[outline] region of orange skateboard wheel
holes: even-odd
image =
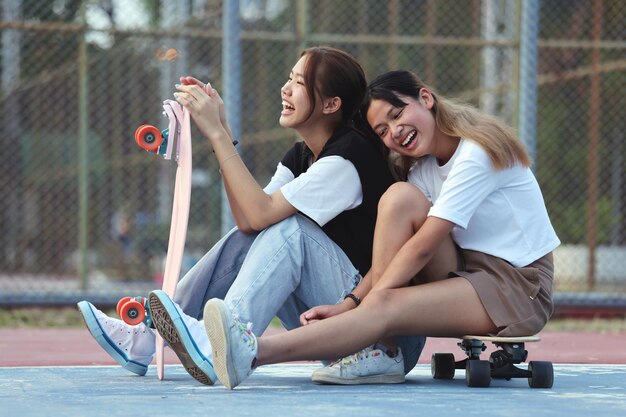
[[[156,152],[163,141],[163,138],[159,129],[151,125],[143,125],[136,129],[135,135],[135,139],[138,145],[142,148],[147,151],[154,151]]]
[[[137,300],[140,297],[137,297],[128,301],[121,306],[120,311],[120,316],[124,322],[130,325],[135,325],[139,324],[144,320],[146,313],[143,303]]]
[[[121,307],[127,302],[131,300],[131,297],[130,297],[126,296],[128,297],[123,297],[123,298],[119,300],[116,306],[116,311],[119,317],[120,316],[121,318]]]

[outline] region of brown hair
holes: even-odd
[[[303,51],[300,57],[307,56],[304,72],[304,82],[307,93],[312,103],[310,117],[316,104],[316,93],[325,98],[337,97],[341,98],[341,125],[351,125],[357,113],[365,95],[367,84],[363,69],[357,61],[348,53],[331,47],[312,47]]]
[[[369,84],[363,106],[361,110],[362,114],[366,115],[372,100],[383,100],[396,107],[403,107],[407,105],[399,96],[418,98],[421,89],[426,88],[433,96],[434,104],[431,110],[434,116],[437,128],[446,135],[460,137],[473,141],[482,147],[488,155],[495,169],[499,170],[510,167],[517,163],[526,166],[531,166],[530,158],[524,146],[517,138],[512,128],[496,118],[485,113],[470,105],[462,103],[439,96],[433,90],[423,83],[417,75],[409,71],[391,71],[378,76]],[[395,174],[401,179],[405,179],[410,167],[414,162],[412,158],[393,154],[387,149]]]

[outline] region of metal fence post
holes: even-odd
[[[518,128],[520,138],[527,148],[532,160],[534,167],[536,156],[536,131],[537,97],[537,71],[538,49],[539,15],[539,0],[522,0],[520,35],[519,85],[518,118]]]
[[[88,117],[89,113],[88,100],[88,66],[87,43],[86,36],[87,32],[86,13],[86,7],[85,2],[81,2],[80,17],[83,28],[80,34],[79,51],[79,107],[78,111],[79,115],[78,150],[78,186],[79,192],[78,241],[79,257],[78,272],[82,291],[87,290],[88,284],[87,280],[88,232],[89,178],[88,141]]]
[[[223,36],[222,39],[222,61],[223,87],[223,97],[226,115],[233,135],[235,140],[241,140],[241,117],[240,113],[241,109],[241,59],[239,5],[239,0],[224,0],[223,6],[222,25]],[[225,190],[222,185],[221,200],[221,227],[222,235],[226,234],[235,224],[227,199]]]
[[[83,1],[80,6],[80,17],[83,28],[80,34],[80,40],[78,54],[78,202],[78,250],[79,254],[78,269],[78,274],[80,278],[80,284],[82,291],[87,290],[88,285],[87,278],[87,261],[89,245],[89,162],[87,155],[87,136],[89,128],[89,98],[88,89],[87,34],[86,4]]]
[[[21,133],[21,129],[19,121],[20,113],[19,107],[11,103],[13,92],[19,84],[21,69],[21,59],[22,33],[17,30],[3,30],[1,34],[1,48],[0,52],[1,68],[0,82],[2,91],[1,99],[2,99],[3,122],[1,127],[2,135],[0,139],[0,153],[2,162],[0,166],[0,179],[10,179],[18,192],[12,192],[8,187],[0,186],[0,247],[0,264],[8,270],[16,270],[20,265],[19,224],[21,220],[19,214],[21,203],[27,198],[22,187],[19,174],[21,164],[20,157],[13,150],[18,142]],[[2,19],[7,22],[18,22],[23,19],[21,1],[11,0],[2,0]]]
[[[587,235],[588,257],[587,283],[589,291],[594,289],[596,284],[596,253],[598,242],[598,201],[600,193],[598,189],[599,155],[601,128],[601,94],[602,84],[600,71],[601,61],[601,54],[597,44],[602,38],[603,14],[603,7],[602,0],[594,0],[592,18],[592,37],[595,44],[591,51],[591,58],[592,72],[590,77],[589,94],[589,147],[588,186]]]

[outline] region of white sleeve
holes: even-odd
[[[498,177],[487,154],[483,150],[479,152],[471,152],[467,157],[456,161],[442,187],[441,192],[428,215],[448,220],[465,229],[474,213],[487,196],[496,189],[498,182]]]
[[[362,188],[358,172],[351,162],[339,156],[328,156],[320,159],[311,165],[306,172],[281,187],[281,191],[286,200],[298,210],[322,226],[344,211],[358,207],[362,202]]]
[[[294,179],[294,176],[290,169],[289,169],[279,162],[277,166],[276,170],[270,181],[263,190],[266,194],[270,195],[281,188],[284,185],[288,183]]]
[[[425,196],[431,203],[433,199],[424,180],[423,180],[419,166],[418,167],[419,162],[415,162],[410,168],[407,176],[407,182],[417,187]]]

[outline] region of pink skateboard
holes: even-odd
[[[143,125],[138,128],[135,134],[135,138],[138,145],[147,151],[158,154],[169,160],[175,158],[178,165],[176,175],[169,240],[162,289],[167,294],[173,298],[180,273],[186,237],[190,204],[192,163],[190,117],[188,111],[175,101],[166,99],[163,104],[164,113],[169,119],[169,127],[161,133],[155,126]],[[151,318],[146,297],[125,297],[118,302],[117,311],[121,318],[128,324],[135,325],[143,321],[150,327]],[[156,343],[156,358],[158,379],[162,380],[164,376],[164,341],[157,332]]]

